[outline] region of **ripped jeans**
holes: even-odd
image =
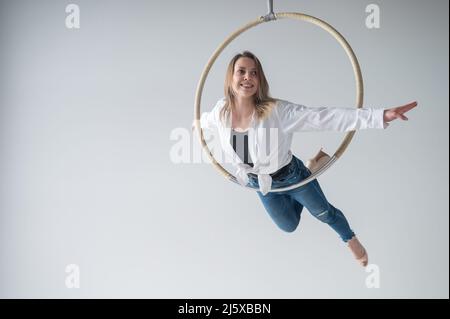
[[[344,242],[350,240],[354,235],[343,213],[328,202],[321,189],[317,179],[314,180],[298,188],[281,192],[271,192],[265,195],[258,191],[257,192],[266,210],[272,219],[281,230],[288,232],[293,232],[298,226],[303,208],[306,207],[311,214],[320,221],[325,223],[335,230]],[[312,173],[306,168],[301,160],[293,156],[292,161],[272,175],[272,188],[279,188],[298,183],[308,177]],[[258,180],[256,175],[249,174],[249,186],[258,188]]]

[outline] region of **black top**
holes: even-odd
[[[230,142],[235,152],[244,163],[250,165],[252,168],[254,164],[252,161],[249,153],[248,140],[248,131],[244,132],[238,132],[233,129],[231,131]]]

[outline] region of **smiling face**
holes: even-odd
[[[224,85],[224,90],[225,104],[220,114],[221,119],[225,119],[226,117],[237,104],[241,102],[252,102],[255,106],[258,119],[262,119],[268,116],[276,103],[276,100],[269,96],[269,85],[266,78],[260,61],[254,54],[249,51],[245,51],[235,55],[230,61],[227,68]]]
[[[234,66],[233,74],[232,79],[232,86],[233,92],[236,97],[243,98],[249,98],[254,96],[258,92],[259,84],[259,77],[257,68],[256,64],[254,60],[248,57],[240,57],[236,62]]]

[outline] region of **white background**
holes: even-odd
[[[211,53],[233,30],[267,12],[265,0],[237,1],[74,1],[81,9],[81,29],[66,29],[65,1],[0,1],[0,298],[80,298],[85,297],[198,298],[449,298],[448,143],[448,1],[377,1],[381,11],[381,29],[368,29],[365,24],[367,1],[354,0],[340,1],[275,1],[275,11],[305,12],[329,22],[347,38],[360,61],[365,82],[365,107],[386,108],[417,100],[420,106],[408,114],[410,122],[395,122],[386,130],[359,131],[343,157],[319,179],[328,200],[343,211],[369,252],[370,261],[380,268],[380,289],[367,289],[365,282],[369,274],[354,261],[350,252],[331,229],[303,211],[300,227],[292,234],[284,233],[272,222],[255,194],[226,181],[208,164],[174,164],[169,154],[176,141],[169,139],[174,128],[191,129],[196,83]],[[355,107],[355,88],[352,70],[344,51],[333,38],[316,26],[296,21],[278,21],[253,28],[230,45],[216,63],[205,86],[203,110],[208,110],[221,97],[226,64],[234,54],[245,49],[253,51],[263,63],[273,96],[306,105]],[[322,146],[332,154],[344,135],[339,133],[304,133],[295,137],[292,151],[304,161]],[[65,267],[71,263],[80,266],[80,289],[67,289]]]

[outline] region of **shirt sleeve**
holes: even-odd
[[[333,131],[344,132],[371,128],[378,129],[384,129],[388,127],[388,123],[384,123],[383,117],[384,113],[384,109],[366,108],[347,108],[325,107],[309,107],[284,101],[280,101],[278,105],[278,110],[282,127],[287,133],[291,133],[303,131]]]
[[[214,108],[213,108],[211,112],[203,112],[201,115],[200,120],[200,124],[202,128],[202,129],[213,130],[213,129],[218,127],[220,120],[220,112],[224,104],[224,100],[222,99],[217,102]]]

